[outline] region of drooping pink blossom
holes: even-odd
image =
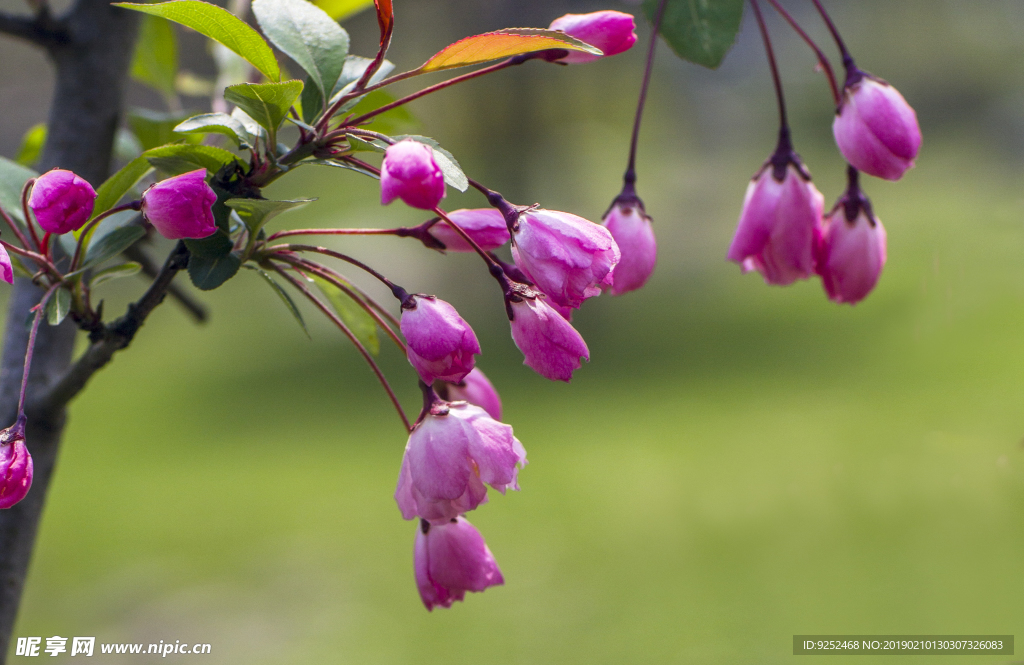
[[[71,171],[59,169],[53,169],[36,178],[29,199],[29,206],[39,225],[44,231],[55,234],[64,234],[81,228],[91,216],[97,195],[92,186],[85,180]]]
[[[779,160],[778,152],[749,183],[735,235],[726,258],[740,264],[745,271],[759,270],[768,284],[785,285],[811,276],[814,266],[814,238],[821,226],[824,197],[817,189],[793,152]]]
[[[449,218],[461,228],[485,251],[491,251],[509,243],[510,237],[504,217],[501,212],[493,208],[484,209],[460,209],[448,213]],[[474,248],[457,232],[442,219],[429,228],[428,233],[445,245],[446,250],[458,252],[474,252]]]
[[[634,17],[626,13],[610,10],[605,10],[583,14],[567,14],[554,20],[550,25],[550,30],[559,30],[570,36],[600,49],[605,57],[615,55],[629,50],[637,40]],[[558,61],[573,64],[590,62],[603,56],[571,50],[568,55]]]
[[[414,550],[414,567],[416,583],[422,600],[428,611],[438,606],[448,608],[455,601],[462,601],[466,591],[480,592],[491,586],[503,585],[504,581],[502,574],[492,554],[478,530],[462,516],[435,525],[421,520],[416,536]]]
[[[17,424],[0,432],[0,509],[9,508],[21,501],[27,494],[31,486],[33,477],[33,461],[25,444],[23,419]]]
[[[518,490],[517,476],[519,468],[526,465],[526,453],[521,443],[515,438],[511,427],[493,419],[480,407],[464,402],[437,402],[414,428],[406,446],[395,494],[395,499],[405,519],[422,518],[434,524],[440,524],[475,508],[486,500],[486,484],[503,493],[508,489]]]
[[[397,197],[413,208],[431,210],[438,206],[446,193],[443,173],[435,161],[431,147],[411,139],[405,139],[392,145],[386,150],[380,174],[381,192],[381,203],[387,205]]]
[[[583,358],[589,361],[589,351],[583,338],[561,314],[546,303],[542,296],[533,298],[525,297],[510,302],[513,315],[511,322],[511,334],[516,345],[524,355],[524,364],[548,379],[569,382],[575,370],[581,367]]]
[[[475,367],[461,382],[446,384],[448,401],[464,401],[482,408],[494,419],[500,421],[502,416],[502,405],[500,397],[493,385],[479,367]]]
[[[212,210],[217,197],[214,191],[205,181],[206,169],[198,169],[193,171],[158,182],[151,186],[143,193],[141,210],[143,215],[156,229],[160,234],[169,239],[180,239],[187,238],[196,239],[208,237],[217,230]]]
[[[513,230],[512,252],[516,264],[533,283],[555,303],[578,309],[584,300],[600,294],[602,286],[611,284],[611,272],[620,259],[620,252],[610,230],[574,214],[540,209],[522,212]]]
[[[821,278],[828,297],[834,302],[854,304],[865,298],[876,286],[887,257],[886,232],[881,222],[874,214],[869,200],[859,189],[854,178],[850,187],[825,219],[825,223],[818,242],[817,271]]]
[[[871,175],[889,180],[899,180],[907,169],[912,168],[922,142],[922,136],[915,112],[898,91],[888,83],[856,70],[844,89],[843,98],[833,124],[833,133],[840,152],[852,166]]]
[[[657,244],[650,217],[646,214],[639,200],[626,200],[615,203],[605,216],[602,223],[611,233],[620,251],[621,256],[612,273],[610,289],[613,295],[618,295],[641,288],[647,281],[654,270],[657,258]]]
[[[14,275],[12,259],[6,249],[0,244],[0,279],[12,285]]]
[[[433,296],[412,295],[403,303],[400,328],[407,341],[407,357],[424,382],[429,386],[436,379],[455,382],[462,381],[475,365],[474,355],[480,354],[481,350],[474,331],[450,304]]]

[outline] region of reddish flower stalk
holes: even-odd
[[[776,0],[767,0],[772,6],[789,24],[808,45],[815,53],[828,81],[837,108],[841,102],[841,97],[837,83],[831,63],[820,48],[802,28],[796,21],[793,16],[786,11]]]

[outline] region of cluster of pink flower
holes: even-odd
[[[839,150],[848,163],[848,186],[829,213],[823,214],[824,199],[792,147],[778,76],[756,0],[751,2],[761,24],[778,93],[782,119],[778,147],[749,184],[739,223],[726,258],[742,265],[744,271],[758,270],[768,284],[785,285],[819,274],[828,297],[835,302],[854,304],[866,297],[876,285],[886,260],[886,232],[859,184],[859,171],[895,182],[914,164],[922,139],[915,112],[897,90],[888,83],[857,68],[824,10],[817,4],[839,44],[847,74],[841,97],[832,80],[837,105],[833,131]],[[819,54],[825,73],[831,78],[833,72],[819,49],[801,32]],[[768,0],[799,30],[797,24],[772,0]]]

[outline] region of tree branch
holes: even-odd
[[[177,301],[196,322],[201,323],[205,322],[209,316],[205,305],[193,298],[187,291],[176,284],[172,283],[167,288],[167,294]],[[149,278],[156,278],[159,273],[158,269],[152,258],[137,244],[131,246],[123,252],[124,256],[130,260],[140,264],[142,273]]]
[[[43,7],[34,17],[20,16],[0,12],[0,33],[23,39],[43,47],[48,47],[65,44],[70,40],[70,34],[66,26],[60,21],[53,18],[47,7]]]

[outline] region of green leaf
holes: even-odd
[[[40,123],[30,128],[24,135],[16,160],[21,165],[31,168],[36,165],[44,148],[47,135],[47,129],[45,123]]]
[[[0,157],[0,206],[13,218],[24,223],[21,202],[21,193],[25,182],[40,175],[33,170],[6,158]]]
[[[70,311],[71,301],[71,294],[66,288],[59,288],[56,292],[52,294],[46,305],[45,312],[49,325],[54,326],[59,325],[66,317]]]
[[[122,252],[146,235],[145,229],[136,225],[129,225],[117,228],[91,243],[83,261],[83,267],[98,265]]]
[[[182,112],[174,113],[164,113],[142,108],[134,108],[129,112],[127,117],[128,123],[143,149],[146,150],[183,140],[189,143],[198,143],[203,138],[199,135],[194,136],[182,137],[175,134],[174,130],[188,115]]]
[[[325,96],[329,94],[334,83],[341,74],[349,46],[349,35],[321,9],[306,0],[253,0],[252,10],[261,28],[270,41],[302,67]]]
[[[226,205],[235,211],[249,230],[250,235],[254,237],[265,224],[278,215],[286,211],[301,207],[317,199],[309,199],[277,201],[243,198],[235,198],[224,201]]]
[[[245,267],[255,272],[266,281],[279,297],[306,334],[309,338],[309,333],[301,313],[292,298],[268,272],[249,264],[244,264]]]
[[[462,192],[467,190],[469,185],[467,177],[455,157],[448,151],[440,147],[437,141],[431,138],[417,135],[400,135],[393,137],[397,140],[410,139],[429,145],[433,150],[433,156],[435,161],[444,174],[446,183]]]
[[[380,348],[376,322],[366,309],[347,294],[331,283],[317,276],[312,276],[312,279],[320,291],[324,294],[335,311],[352,333],[372,355],[378,355]],[[354,292],[355,288],[346,283]]]
[[[176,77],[178,69],[178,56],[177,41],[173,26],[169,21],[158,16],[146,15],[142,20],[131,67],[131,77],[160,91],[168,99],[176,99]]]
[[[735,41],[741,23],[745,0],[668,0],[659,32],[679,57],[712,69],[718,67]],[[645,0],[643,6],[644,11],[649,20],[653,19],[659,0]]]
[[[280,67],[269,46],[255,30],[226,10],[211,4],[197,0],[171,0],[173,1],[153,4],[112,3],[118,6],[171,20],[186,26],[220,43],[249,62],[272,81],[280,80]]]
[[[224,93],[225,100],[238,106],[269,133],[272,142],[278,128],[302,90],[303,82],[296,80],[277,83],[257,84],[245,83],[226,87]]]
[[[116,265],[97,272],[90,281],[90,288],[94,289],[101,284],[108,281],[137,274],[141,269],[141,265],[136,262],[127,262],[127,263]]]
[[[94,205],[93,217],[105,212],[116,205],[124,195],[152,170],[152,167],[144,156],[140,156],[127,164],[105,181],[97,190],[97,198]]]
[[[202,134],[215,133],[222,134],[230,138],[240,148],[251,148],[255,142],[255,138],[238,119],[224,113],[207,113],[194,116],[183,121],[173,128],[174,132],[180,134]]]
[[[241,261],[238,255],[233,252],[222,256],[216,257],[192,254],[189,260],[188,271],[192,283],[201,290],[212,290],[220,286],[235,275],[241,266]]]
[[[226,165],[236,163],[242,168],[247,168],[246,164],[232,153],[224,149],[202,145],[190,144],[188,145],[168,145],[148,150],[142,155],[153,167],[171,176],[178,175],[204,167],[210,174],[215,173]]]
[[[341,21],[350,17],[374,5],[373,0],[316,0],[315,4],[325,11],[330,17],[336,20]]]
[[[313,86],[311,77],[308,76],[299,99],[300,114],[304,121],[308,123],[314,123],[324,110],[324,98],[319,88],[314,84]]]

